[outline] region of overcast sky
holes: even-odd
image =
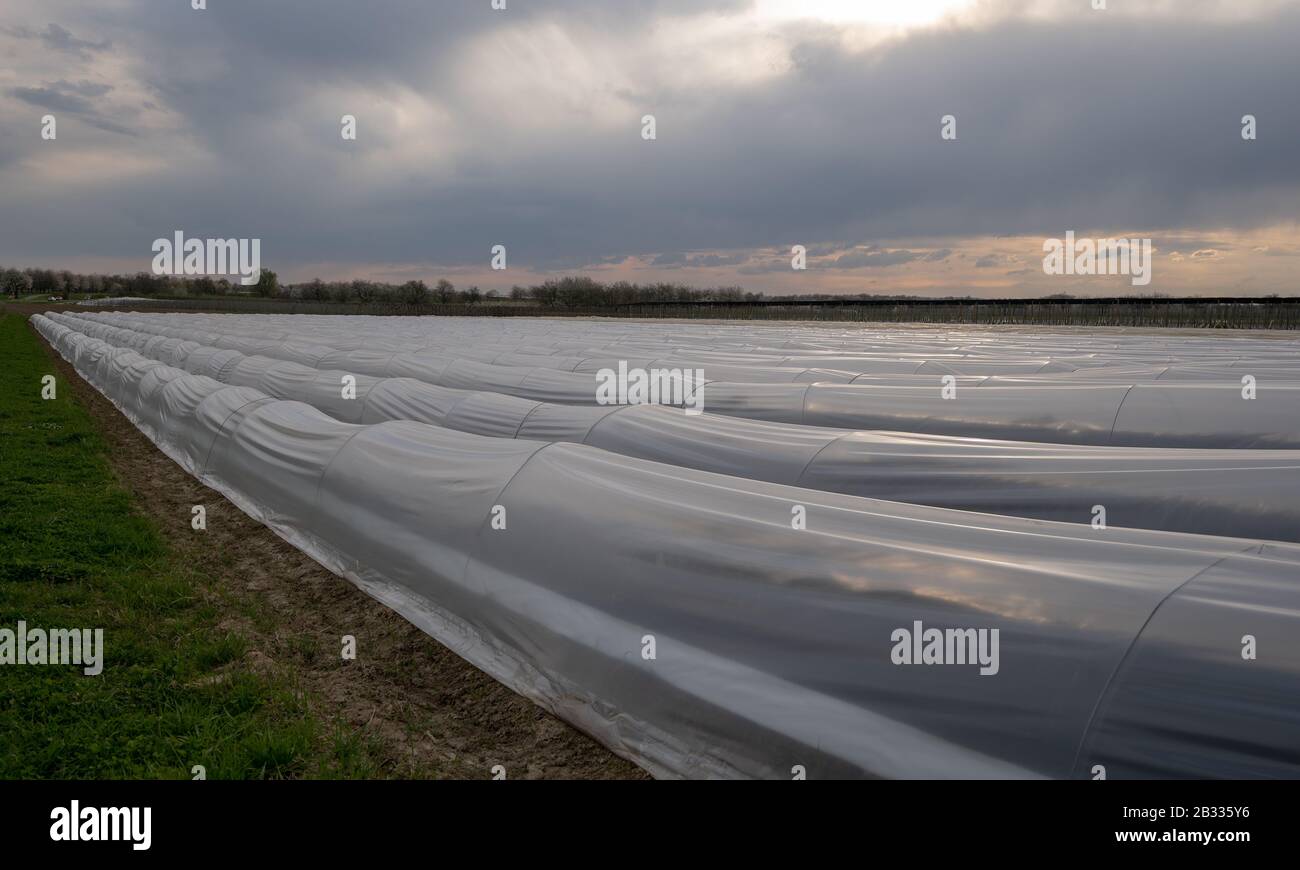
[[[508,0],[504,11],[484,0],[211,0],[198,12],[188,0],[6,0],[0,8],[0,264],[114,271],[149,270],[153,239],[172,236],[261,238],[263,263],[287,278],[445,278],[489,289],[565,274],[792,291],[1012,294],[1149,292],[1235,294],[1300,293],[1300,2],[1291,0],[1109,0],[1097,11],[1092,0]],[[1134,289],[1127,277],[1044,276],[1042,242],[1070,231],[1083,236],[1154,239],[1152,284]],[[791,270],[792,245],[808,249],[808,270]],[[507,246],[507,271],[488,268],[496,244]],[[355,142],[339,135],[345,113],[358,119]],[[1257,118],[1257,140],[1241,137],[1246,113]],[[40,136],[46,113],[56,117],[57,139]],[[955,116],[956,140],[940,136],[944,115]],[[654,115],[656,139],[642,138],[644,115]]]

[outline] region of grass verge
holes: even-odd
[[[192,778],[195,765],[204,766],[207,778],[363,777],[381,775],[370,743],[363,733],[315,714],[291,668],[269,673],[248,669],[243,662],[247,639],[223,627],[203,567],[186,563],[167,542],[155,523],[142,513],[112,472],[104,439],[21,315],[0,314],[0,627],[104,629],[103,671],[87,677],[78,666],[0,664],[0,778]],[[42,376],[55,375],[55,399],[42,399]]]

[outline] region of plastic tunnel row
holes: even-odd
[[[709,413],[775,422],[849,429],[867,429],[1078,445],[1236,449],[1300,449],[1300,381],[1258,381],[1249,400],[1241,384],[1161,383],[1070,384],[961,387],[947,394],[938,375],[929,387],[834,383],[736,383],[714,380],[706,367],[701,405]],[[161,326],[146,318],[98,314],[82,316],[87,334],[111,323],[153,336],[160,347],[168,338],[318,367],[383,378],[408,377],[451,388],[493,392],[553,404],[596,405],[596,376],[552,369],[502,366],[450,357],[395,351],[337,350],[324,345],[289,342],[278,338],[258,339],[175,326]]]
[[[579,444],[481,436],[401,419],[371,424],[342,422],[309,405],[184,371],[38,316],[34,325],[71,364],[179,464],[328,567],[355,582],[478,666],[658,775],[787,777],[797,764],[812,776],[1083,777],[1102,764],[1111,776],[1300,776],[1300,547],[1245,539],[1048,523],[832,494],[638,459]],[[981,632],[978,659],[954,668],[899,663],[895,641],[900,630]],[[1266,654],[1244,661],[1239,641],[1249,633]],[[794,507],[806,511],[806,528],[791,527]]]
[[[1048,371],[1064,376],[1113,368],[1147,370],[1164,376],[1227,370],[1246,364],[1297,370],[1293,351],[1288,342],[1222,334],[1102,330],[1083,334],[1032,330],[917,329],[896,325],[874,331],[863,324],[832,332],[829,325],[762,325],[614,322],[485,318],[324,317],[299,315],[166,315],[133,313],[109,315],[254,339],[293,343],[309,348],[314,341],[342,350],[368,349],[380,338],[391,351],[435,353],[505,365],[534,364],[567,370],[590,371],[605,359],[662,358],[695,364],[813,368],[862,373],[908,373],[925,364],[932,373],[1023,375]]]
[[[1069,522],[1090,522],[1096,505],[1104,505],[1109,525],[1287,540],[1300,539],[1300,451],[1090,447],[816,428],[708,414],[688,415],[677,409],[651,405],[592,407],[547,404],[498,394],[440,387],[412,379],[355,376],[355,398],[343,398],[341,370],[322,371],[301,364],[225,350],[54,314],[50,318],[75,330],[90,329],[104,340],[227,384],[253,387],[273,397],[303,401],[344,422],[369,423],[406,419],[484,435],[532,440],[586,443],[615,453],[708,471],[847,494]],[[120,368],[139,363],[128,355],[108,355],[99,365]],[[101,369],[102,380],[116,376]]]

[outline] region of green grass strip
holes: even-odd
[[[190,778],[192,766],[204,765],[207,778],[361,777],[377,774],[368,745],[351,731],[313,716],[291,672],[255,673],[242,666],[247,640],[218,628],[219,611],[202,592],[208,580],[197,567],[182,564],[152,521],[141,513],[111,472],[106,443],[21,315],[0,314],[0,629],[16,630],[20,619],[30,628],[104,629],[103,673],[90,677],[73,665],[0,665],[0,778]],[[41,398],[43,375],[56,375],[56,399]]]

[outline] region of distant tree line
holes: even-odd
[[[512,300],[521,300],[548,307],[571,308],[590,308],[639,303],[759,300],[764,294],[745,291],[739,287],[696,288],[687,285],[665,282],[642,284],[625,281],[601,282],[588,277],[571,277],[550,280],[530,286],[515,285],[508,294]]]
[[[67,270],[0,268],[0,294],[12,298],[35,294],[63,296],[80,295],[133,296],[206,295],[221,295],[256,292],[257,288],[243,286],[224,278],[214,279],[208,276],[190,277],[176,277],[143,272],[128,275],[75,273]]]
[[[128,275],[82,274],[65,270],[0,268],[0,294],[13,299],[35,294],[55,296],[90,295],[148,297],[204,297],[247,296],[317,303],[349,303],[415,306],[502,302],[557,309],[587,309],[633,305],[688,304],[692,303],[844,301],[866,299],[908,301],[927,297],[899,294],[786,294],[768,295],[734,286],[699,288],[671,282],[639,283],[624,281],[601,282],[586,276],[568,276],[526,286],[516,285],[506,292],[490,289],[485,292],[474,286],[459,290],[449,280],[439,279],[432,287],[421,280],[392,283],[363,280],[325,281],[318,278],[295,284],[282,284],[273,270],[263,268],[257,282],[249,286],[225,277],[157,275],[146,271]],[[1069,294],[1057,293],[1043,299],[1073,299]],[[953,301],[970,300],[973,296],[942,296]],[[1147,297],[1160,297],[1166,294],[1154,293]]]
[[[508,300],[512,302],[559,308],[594,308],[636,303],[758,300],[764,298],[762,293],[748,293],[738,286],[702,289],[673,283],[638,284],[625,281],[601,282],[588,277],[569,276],[528,286],[516,285],[505,293],[493,289],[483,292],[475,285],[459,291],[449,280],[441,279],[431,288],[424,281],[412,280],[399,285],[367,281],[327,282],[317,279],[283,288],[278,295],[313,302],[395,302],[407,304],[473,304]]]
[[[504,300],[556,308],[589,308],[638,303],[713,301],[754,301],[764,298],[763,294],[743,291],[740,287],[699,288],[673,283],[639,284],[625,281],[601,282],[588,277],[563,277],[528,286],[515,285],[507,292],[470,287],[459,290],[445,278],[430,286],[420,279],[398,284],[363,280],[325,281],[318,278],[298,284],[282,284],[272,270],[262,269],[258,282],[249,287],[225,277],[157,275],[146,271],[133,274],[82,274],[65,270],[0,268],[0,292],[12,299],[34,294],[63,296],[82,295],[157,297],[252,296],[314,302],[428,304],[474,304]]]

